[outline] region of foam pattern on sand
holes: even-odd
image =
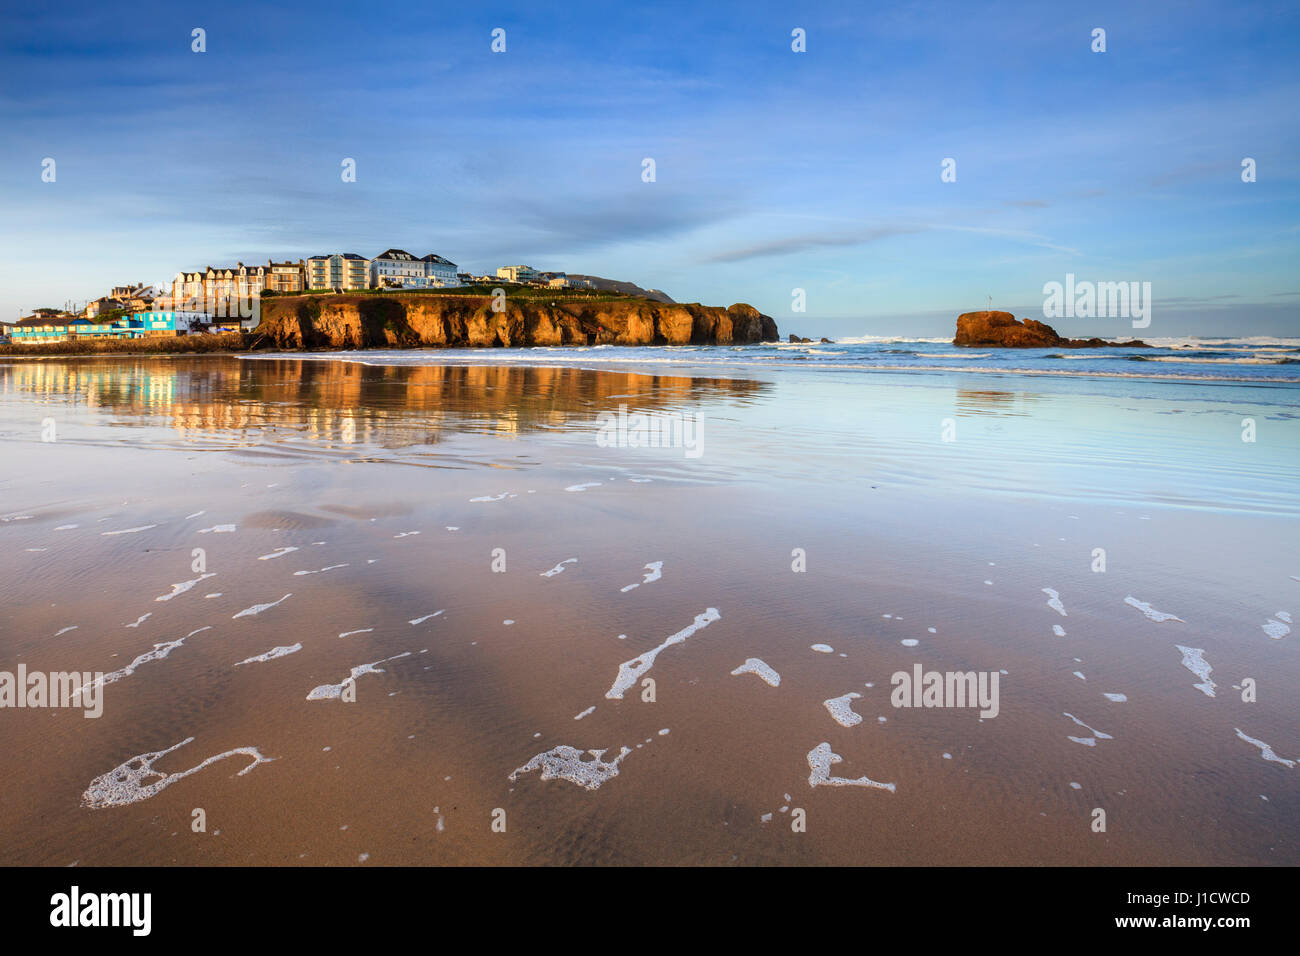
[[[693,623],[665,639],[661,644],[628,661],[621,663],[615,680],[605,695],[607,699],[622,699],[625,692],[634,685],[640,676],[651,669],[659,653],[669,647],[683,642],[698,631],[721,618],[717,608],[707,608],[704,612],[696,616]]]
[[[750,657],[744,663],[729,673],[733,676],[753,673],[772,687],[779,687],[781,679],[780,675],[761,659]]]
[[[1280,757],[1276,754],[1271,746],[1258,739],[1248,736],[1238,728],[1234,728],[1238,737],[1260,749],[1262,758],[1266,761],[1278,763],[1292,769],[1297,761]]]
[[[237,662],[234,666],[260,662],[265,662],[294,653],[302,649],[302,645],[300,642],[292,645],[275,647],[265,653]]]
[[[851,709],[851,700],[860,699],[862,695],[856,692],[849,692],[839,697],[828,699],[823,702],[833,719],[843,727],[852,727],[862,722],[863,718]]]
[[[162,602],[169,601],[173,598],[188,591],[201,582],[216,575],[216,572],[205,573],[194,579],[177,583],[171,585],[171,592],[165,595],[162,595],[155,598],[155,602]]]
[[[1105,733],[1097,730],[1091,727],[1070,713],[1067,712],[1062,714],[1071,720],[1076,724],[1088,730],[1092,736],[1084,738],[1067,735],[1067,739],[1085,746],[1095,746],[1097,740],[1101,739],[1106,740],[1114,739],[1111,735]]]
[[[236,619],[248,616],[256,616],[269,609],[275,607],[285,601],[288,597],[292,596],[292,591],[276,601],[268,603],[254,605],[239,612],[231,617]]]
[[[1049,607],[1055,610],[1063,617],[1068,616],[1057,591],[1051,588],[1042,588],[1041,591],[1048,595],[1049,599],[1047,603]]]
[[[1292,618],[1289,612],[1277,611],[1274,618],[1270,618],[1265,624],[1261,625],[1262,629],[1274,640],[1279,640],[1287,636],[1291,630]]]
[[[1209,697],[1215,697],[1215,691],[1216,685],[1209,676],[1213,668],[1203,659],[1204,650],[1180,645],[1174,645],[1182,654],[1181,664],[1203,681],[1193,685]]]
[[[832,776],[830,772],[832,765],[843,762],[842,757],[832,751],[829,742],[822,742],[812,749],[806,757],[810,768],[809,785],[814,788],[818,786],[855,786],[879,789],[896,792],[896,784],[873,781],[866,776],[854,779]]]
[[[412,652],[408,651],[371,663],[358,665],[352,668],[349,677],[336,684],[320,685],[313,689],[307,696],[306,700],[321,700],[340,699],[342,694],[348,683],[354,681],[362,675],[384,673],[377,665],[410,656]]]
[[[572,557],[563,560],[549,570],[540,573],[539,576],[550,578],[564,572],[566,564],[577,563],[577,557]]]
[[[209,630],[211,626],[205,626],[191,632],[184,637],[170,642],[157,643],[152,650],[136,657],[131,663],[120,669],[104,675],[81,687],[75,692],[74,696],[81,694],[85,690],[111,684],[133,674],[141,665],[157,660],[165,659],[175,649],[182,646],[188,638],[205,630]]]
[[[663,561],[647,563],[644,567],[643,581],[634,583],[621,588],[621,591],[625,593],[639,587],[643,584],[647,584],[662,578]]]
[[[584,759],[584,753],[569,745],[559,745],[551,750],[538,754],[510,774],[508,778],[511,782],[516,781],[519,774],[532,772],[541,769],[541,780],[563,779],[587,790],[593,791],[619,774],[619,765],[632,751],[626,746],[620,748],[618,755],[609,761],[602,759],[607,749],[585,751],[592,759]]]
[[[153,764],[162,757],[192,742],[195,738],[189,737],[166,750],[138,755],[91,781],[82,797],[82,806],[95,809],[132,804],[150,798],[177,781],[200,771],[213,763],[232,756],[241,755],[252,757],[254,762],[240,770],[237,776],[246,774],[259,764],[271,762],[274,758],[267,758],[255,747],[236,748],[210,757],[188,770],[172,773],[153,769]],[[149,778],[158,778],[150,783],[142,783]]]
[[[1167,621],[1174,621],[1186,624],[1182,619],[1170,613],[1163,612],[1155,609],[1149,603],[1141,601],[1129,594],[1123,602],[1141,611],[1145,617],[1154,622],[1159,623]]]
[[[271,560],[299,550],[299,547],[289,546],[274,549],[271,553],[257,557],[261,561]]]

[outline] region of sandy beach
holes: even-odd
[[[437,865],[442,864],[1294,865],[1300,862],[1300,728],[1293,695],[1300,673],[1290,618],[1300,593],[1295,475],[1300,436],[1294,389],[971,374],[608,363],[595,351],[578,363],[479,362],[462,355],[242,359],[226,356],[67,359],[0,363],[0,670],[103,673],[101,717],[57,706],[0,710],[1,858],[5,864]],[[997,715],[966,707],[895,707],[890,678],[914,670],[997,675]],[[600,442],[621,413],[697,424],[695,449]],[[1257,416],[1261,441],[1241,442],[1239,420]]]

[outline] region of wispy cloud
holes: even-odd
[[[887,226],[852,235],[807,235],[775,239],[724,250],[705,257],[703,261],[717,263],[729,263],[770,256],[787,256],[819,248],[859,246],[902,235],[924,231],[925,227],[913,226]]]

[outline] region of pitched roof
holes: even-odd
[[[410,253],[400,249],[390,249],[375,258],[375,259],[416,261],[416,258]]]

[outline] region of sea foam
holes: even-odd
[[[703,613],[696,616],[693,623],[665,639],[661,644],[628,661],[621,663],[616,678],[605,696],[609,699],[622,699],[625,692],[633,686],[640,676],[652,668],[659,653],[668,647],[681,643],[694,634],[720,618],[720,614],[716,608],[707,608]]]
[[[584,753],[568,745],[560,745],[546,752],[538,754],[507,776],[511,782],[517,781],[518,774],[541,770],[541,780],[563,779],[592,792],[619,773],[619,766],[623,759],[632,752],[627,746],[621,747],[618,755],[609,761],[602,759],[607,749],[585,751],[592,759],[583,759]]]
[[[729,673],[733,676],[753,673],[772,687],[779,687],[781,679],[780,674],[760,659],[751,657],[746,659],[744,663]]]
[[[876,782],[865,776],[854,779],[832,776],[830,770],[833,765],[843,762],[843,758],[832,751],[829,742],[821,742],[807,754],[807,760],[810,768],[809,785],[814,788],[818,786],[856,786],[873,788],[896,792],[896,784]]]
[[[195,773],[220,760],[237,755],[253,757],[253,762],[238,772],[235,776],[242,776],[260,764],[270,762],[275,758],[267,758],[255,747],[236,748],[210,757],[188,770],[172,773],[153,769],[153,764],[162,757],[192,742],[195,738],[189,737],[179,743],[162,751],[145,753],[131,758],[112,770],[92,780],[82,797],[82,805],[94,809],[131,804],[150,798],[181,779]],[[149,778],[158,778],[151,783],[142,783]]]

